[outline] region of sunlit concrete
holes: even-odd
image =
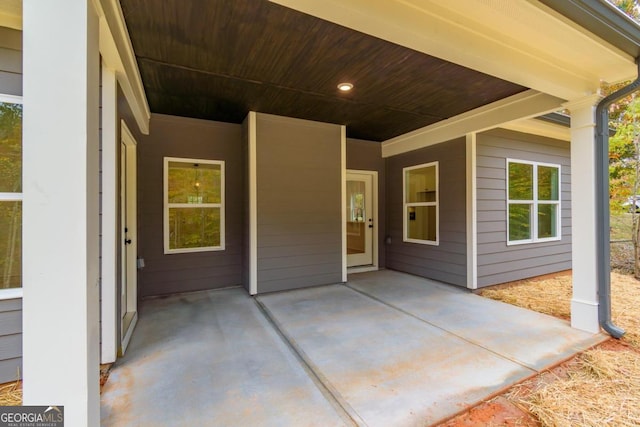
[[[360,425],[377,426],[429,425],[450,416],[571,355],[604,339],[604,335],[593,335],[570,328],[567,322],[478,297],[467,291],[401,273],[384,271],[350,275],[348,285],[333,285],[264,295],[253,299],[240,289],[205,292],[144,301],[139,323],[126,356],[117,362],[102,396],[103,425],[117,425],[304,426]]]

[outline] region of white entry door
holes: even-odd
[[[137,202],[136,191],[136,143],[127,127],[123,122],[122,129],[120,173],[120,205],[121,211],[120,215],[121,233],[121,289],[120,296],[121,336],[120,355],[124,354],[137,320],[137,219],[136,206]]]
[[[363,171],[348,171],[346,175],[346,213],[347,267],[374,266],[374,232],[375,228],[374,195],[373,195],[375,172]]]

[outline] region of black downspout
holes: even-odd
[[[640,57],[635,61],[638,65],[638,77],[628,85],[602,99],[598,104],[596,110],[596,151],[595,156],[596,178],[597,250],[597,280],[598,286],[599,320],[600,326],[613,337],[619,339],[625,334],[624,330],[613,324],[611,317],[610,256],[610,226],[609,185],[609,108],[612,103],[632,93],[640,88]]]

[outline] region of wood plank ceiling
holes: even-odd
[[[385,41],[263,0],[120,0],[152,112],[236,123],[242,122],[250,110],[260,112],[346,125],[348,137],[380,141],[385,140],[520,92],[526,88]],[[346,94],[336,88],[339,82],[351,82],[355,88]]]

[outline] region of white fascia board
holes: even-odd
[[[100,51],[103,61],[107,67],[114,69],[123,92],[131,108],[136,121],[140,130],[143,134],[149,134],[150,109],[147,100],[136,59],[120,5],[117,0],[94,0],[95,3],[99,3],[100,23]]]
[[[547,122],[533,118],[520,120],[500,125],[501,128],[534,135],[546,137],[569,142],[571,139],[571,132],[569,127]]]
[[[353,29],[511,82],[565,99],[573,99],[594,92],[599,86],[601,80],[612,82],[635,76],[636,66],[633,58],[538,2],[526,0],[497,0],[493,1],[461,0],[454,2],[443,2],[439,0],[283,0],[270,0],[276,3]]]
[[[382,157],[388,157],[458,138],[473,132],[478,132],[497,127],[502,124],[518,119],[529,118],[559,110],[563,103],[561,99],[532,90],[529,90],[475,109],[442,121],[382,142]]]

